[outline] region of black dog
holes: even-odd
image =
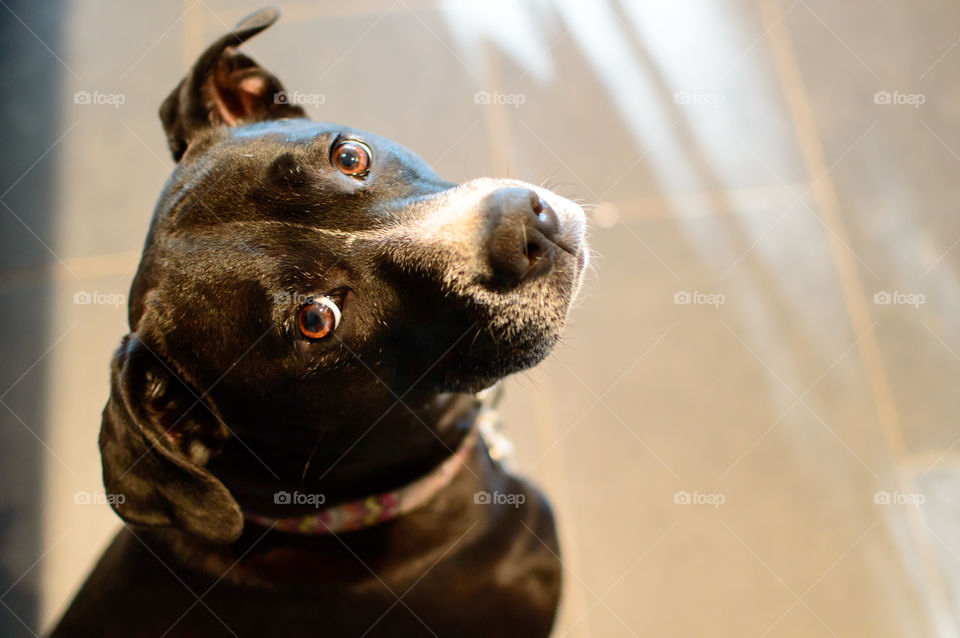
[[[473,393],[542,360],[557,340],[587,260],[584,214],[577,205],[544,189],[513,180],[477,179],[458,185],[443,181],[420,159],[391,141],[337,125],[311,122],[287,99],[279,81],[233,48],[275,22],[278,13],[266,9],[247,18],[207,50],[159,110],[177,166],[159,199],[130,298],[130,327],[112,362],[112,393],[105,408],[100,439],[105,485],[117,512],[129,524],[113,542],[52,634],[58,637],[265,636],[547,636],[554,620],[562,578],[550,506],[531,485],[506,473],[491,457],[475,426],[484,407]]]

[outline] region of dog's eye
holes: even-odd
[[[341,317],[341,310],[334,301],[327,297],[321,297],[309,302],[300,308],[297,318],[298,328],[302,335],[312,340],[319,340],[329,335],[338,327]]]
[[[339,143],[334,147],[331,158],[334,165],[343,173],[349,176],[361,179],[365,177],[369,171],[371,156],[370,149],[364,143],[354,140],[347,140]]]

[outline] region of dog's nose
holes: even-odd
[[[531,279],[550,270],[560,231],[560,223],[556,212],[535,191],[525,188],[511,187],[500,189],[491,194],[485,203],[489,218],[493,224],[489,242],[489,260],[493,271],[495,284],[504,287],[512,287],[527,279]]]

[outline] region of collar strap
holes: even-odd
[[[468,456],[476,444],[482,423],[492,415],[492,408],[484,406],[455,452],[427,474],[416,480],[392,491],[368,496],[357,500],[336,505],[304,516],[288,518],[273,518],[245,512],[244,516],[249,521],[284,532],[308,535],[332,534],[357,530],[379,524],[406,514],[424,505],[450,483],[465,464]]]

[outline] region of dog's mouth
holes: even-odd
[[[559,248],[570,255],[575,258],[579,258],[580,254],[580,251],[569,246],[566,242],[562,241],[555,241],[554,244]]]

